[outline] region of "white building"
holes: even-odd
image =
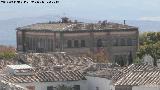
[[[94,72],[88,73],[88,75],[86,77],[88,84],[88,90],[112,90],[112,76],[110,72],[111,71],[105,70],[99,70]]]
[[[2,76],[1,81],[9,82],[13,84],[18,85],[22,87],[27,88],[29,90],[58,90],[55,88],[63,88],[65,87],[69,88],[66,90],[88,90],[88,87],[86,78],[78,71],[49,71],[35,72],[33,68],[27,65],[8,65],[6,69],[6,72],[10,72]]]

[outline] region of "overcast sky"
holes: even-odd
[[[13,4],[6,4],[0,3],[0,20],[8,19],[13,18],[29,17],[33,17],[49,15],[54,15],[61,16],[66,15],[66,16],[82,18],[95,19],[107,19],[122,20],[126,19],[127,20],[160,20],[160,0],[58,0],[61,1],[57,4]]]

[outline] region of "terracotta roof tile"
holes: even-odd
[[[55,72],[51,71],[53,72],[49,71],[45,71],[47,72],[39,72],[32,75],[6,75],[2,77],[2,80],[13,83],[24,83],[35,82],[33,81],[38,82],[49,82],[64,81],[73,81],[82,80],[86,80],[84,76],[78,71],[53,71]]]
[[[118,68],[114,70],[113,71],[113,76],[112,77],[113,83],[117,83],[115,82],[119,80],[122,78],[127,74],[130,72],[142,71],[144,74],[148,74],[144,72],[149,71],[147,72],[151,71],[155,71],[160,70],[160,69],[151,65],[145,64],[133,64],[129,66],[128,67]],[[134,78],[134,81],[135,80],[138,78]],[[133,78],[133,77],[134,76],[130,77],[131,78]],[[143,75],[142,73],[141,75]]]
[[[133,71],[131,72],[130,72],[125,75],[114,84],[117,85],[133,85],[131,86],[140,85],[160,85],[160,79],[159,81],[160,77],[160,71]]]

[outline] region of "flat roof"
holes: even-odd
[[[92,30],[118,30],[122,29],[120,30],[124,29],[122,30],[129,29],[138,29],[137,27],[125,25],[123,24],[114,23],[110,22],[104,23],[84,23],[80,22],[76,23],[67,23],[56,22],[52,23],[39,23],[26,26],[16,28],[18,29],[16,30],[37,30],[35,31],[40,30],[44,30],[48,31],[46,30],[53,31],[77,31]]]

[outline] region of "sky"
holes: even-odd
[[[98,20],[96,19],[102,20],[106,19],[123,20],[160,20],[160,0],[59,0],[59,3],[57,4],[30,4],[6,4],[0,3],[0,20],[12,19],[13,18],[33,17],[49,15],[58,16],[66,16],[82,18],[93,19]],[[50,1],[48,0],[43,0],[46,1]],[[10,0],[5,0],[8,1]],[[31,0],[27,0],[29,1]],[[38,0],[40,1],[42,0]],[[55,0],[51,0],[53,1]]]

